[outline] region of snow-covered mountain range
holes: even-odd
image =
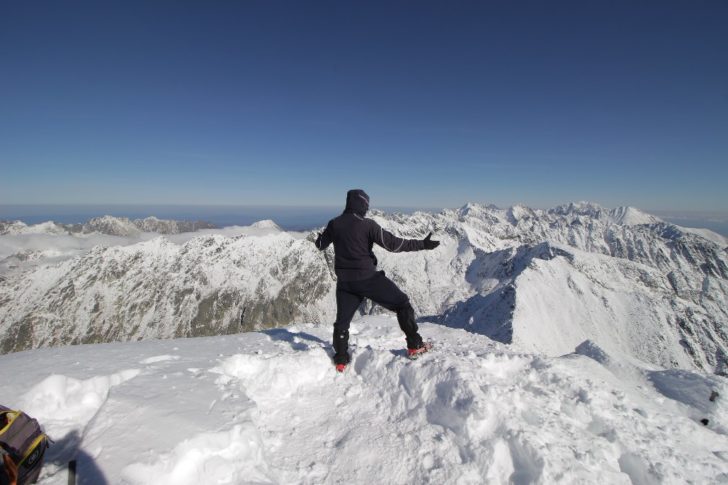
[[[117,236],[128,236],[137,235],[142,232],[152,232],[162,234],[176,234],[197,231],[201,229],[214,229],[216,225],[203,221],[181,221],[161,219],[152,216],[142,219],[131,219],[123,217],[106,216],[93,218],[82,224],[63,224],[50,221],[40,224],[28,225],[21,221],[0,221],[0,235],[39,234],[89,234],[96,233]]]
[[[420,318],[469,330],[524,350],[553,355],[565,355],[587,339],[614,355],[666,367],[690,368],[728,374],[728,240],[714,232],[681,228],[633,208],[606,209],[591,203],[577,203],[540,211],[521,206],[504,209],[474,204],[438,213],[388,214],[374,211],[369,215],[385,228],[402,237],[421,238],[431,231],[443,242],[436,251],[391,254],[374,247],[382,269],[408,293]],[[292,234],[267,221],[253,228],[228,228],[174,236],[108,241],[61,258],[41,249],[25,255],[3,253],[0,238],[0,269],[0,351],[7,352],[53,345],[223,334],[309,321],[329,326],[335,317],[333,251],[319,253],[311,242],[316,232]],[[363,306],[362,313],[379,313],[381,309]]]

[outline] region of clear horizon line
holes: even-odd
[[[32,208],[92,208],[96,207],[105,208],[224,208],[306,209],[340,209],[344,204],[265,204],[243,203],[210,204],[160,203],[14,203],[0,203],[0,207],[13,208],[23,207]],[[534,209],[546,210],[573,203],[592,203],[608,209],[623,207],[632,207],[655,215],[668,214],[674,217],[687,216],[723,216],[728,215],[728,209],[715,209],[711,210],[670,208],[645,208],[633,205],[606,206],[597,202],[572,200],[549,206],[533,206],[523,203],[515,203],[503,206],[493,203],[467,201],[458,205],[440,206],[398,205],[385,204],[371,207],[375,210],[390,209],[398,209],[432,211],[461,208],[469,204],[476,204],[484,206],[493,206],[499,209],[505,209],[520,205]]]

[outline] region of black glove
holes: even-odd
[[[440,242],[436,240],[431,240],[432,233],[430,232],[427,237],[423,240],[424,245],[424,249],[429,250],[430,250],[434,249],[440,245]]]

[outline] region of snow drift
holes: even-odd
[[[92,345],[30,351],[0,356],[4,376],[0,403],[27,407],[57,443],[49,450],[40,485],[66,484],[67,461],[77,459],[80,484],[321,483],[515,483],[519,484],[586,483],[624,484],[728,482],[728,379],[719,376],[660,368],[615,357],[589,340],[560,358],[521,352],[477,334],[432,324],[422,324],[422,336],[435,341],[435,350],[413,362],[404,357],[404,340],[393,317],[365,317],[352,322],[353,363],[343,375],[335,372],[329,356],[329,328],[305,324],[232,336]]]

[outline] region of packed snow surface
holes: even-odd
[[[728,379],[719,376],[683,370],[667,370],[614,356],[589,340],[582,342],[572,353],[556,357],[521,352],[483,336],[434,324],[421,325],[422,336],[435,342],[435,349],[414,362],[405,358],[402,337],[394,317],[368,315],[352,323],[353,362],[343,375],[336,373],[330,360],[330,327],[303,324],[259,332],[217,337],[92,345],[34,350],[0,356],[3,373],[0,403],[24,409],[39,420],[56,443],[49,449],[40,485],[67,484],[67,462],[77,458],[79,483],[96,484],[385,483],[389,484],[508,483],[638,483],[728,483]]]

